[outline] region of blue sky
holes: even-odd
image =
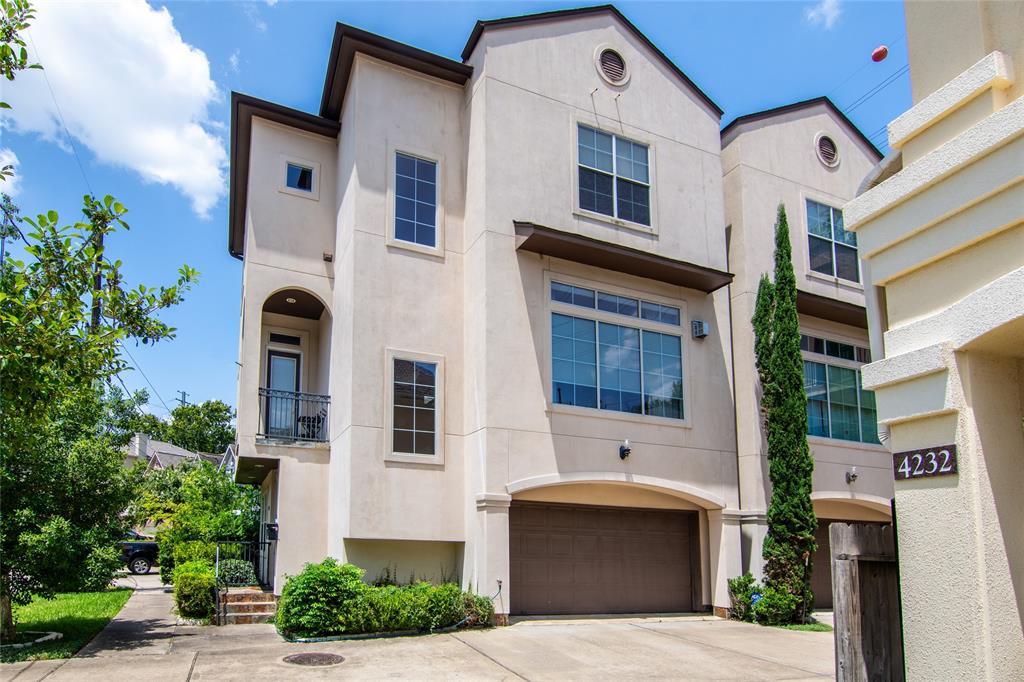
[[[335,21],[342,21],[457,60],[475,20],[573,7],[591,3],[448,2],[170,2],[159,4],[136,0],[122,7],[42,4],[30,38],[47,72],[25,71],[13,85],[4,84],[4,98],[16,107],[0,128],[0,159],[17,156],[16,201],[28,215],[55,208],[69,221],[77,218],[83,193],[113,194],[130,209],[131,230],[110,240],[108,254],[123,261],[128,281],[153,286],[173,280],[179,265],[185,262],[201,271],[201,279],[182,305],[161,316],[178,329],[177,339],[151,347],[128,347],[156,391],[137,370],[122,375],[128,387],[149,389],[151,411],[163,416],[180,390],[188,391],[190,402],[214,398],[235,404],[241,263],[227,255],[227,159],[230,91],[235,90],[307,111],[317,113]],[[882,146],[884,125],[910,106],[909,79],[901,70],[907,62],[902,3],[818,0],[806,2],[623,2],[616,5],[725,110],[722,125],[743,114],[825,94],[845,110],[895,73],[892,83],[847,112],[852,121]],[[889,58],[878,64],[870,62],[871,51],[881,43],[890,46]]]

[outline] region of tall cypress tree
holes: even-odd
[[[796,284],[788,225],[784,206],[779,204],[775,233],[775,261],[774,284],[763,276],[759,288],[754,320],[756,362],[763,389],[762,409],[765,414],[768,446],[769,475],[773,488],[767,516],[768,531],[762,548],[767,586],[797,596],[798,604],[794,617],[802,623],[813,598],[810,587],[812,553],[816,548],[814,533],[817,524],[811,500],[813,463],[807,443],[807,417],[798,315],[796,305]]]

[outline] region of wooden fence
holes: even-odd
[[[831,555],[836,673],[839,682],[891,681],[902,682],[905,678],[902,641],[897,560],[894,528],[890,525],[832,523],[829,528]]]

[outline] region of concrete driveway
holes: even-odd
[[[27,682],[32,680],[102,682],[129,677],[146,681],[172,681],[237,680],[247,682],[269,680],[368,679],[573,680],[577,679],[788,680],[834,678],[832,633],[797,632],[700,617],[613,618],[578,620],[527,620],[504,628],[399,638],[345,641],[315,644],[288,644],[269,625],[241,625],[222,627],[175,626],[168,597],[146,577],[119,617],[78,656],[70,660],[0,665],[0,679]],[[347,659],[339,665],[327,668],[306,668],[282,663],[283,656],[304,651],[339,653]]]

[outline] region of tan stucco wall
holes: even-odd
[[[439,542],[344,539],[345,559],[365,570],[364,580],[371,583],[380,578],[388,571],[393,579],[402,584],[423,580],[437,584],[444,582],[459,582],[462,562],[463,545],[459,542]]]
[[[740,497],[743,511],[743,568],[762,576],[761,547],[767,526],[765,514],[771,492],[759,404],[760,390],[754,363],[752,319],[759,280],[763,273],[771,275],[774,265],[774,227],[778,203],[786,205],[798,289],[861,306],[865,305],[862,285],[813,273],[809,267],[806,200],[810,199],[839,208],[856,194],[857,186],[874,165],[875,157],[823,103],[818,105],[741,125],[723,138],[723,167],[726,224],[730,224],[729,269],[737,275],[730,289],[732,310],[733,352]],[[880,446],[811,436],[809,443],[814,462],[813,490],[818,493],[888,500],[892,494],[892,478],[887,451]],[[800,315],[801,332],[861,346],[868,346],[867,330],[812,317]],[[838,168],[828,168],[818,160],[814,144],[818,134],[826,134],[836,142],[841,159]],[[846,483],[846,473],[856,467],[858,478],[853,484]]]
[[[871,317],[874,361],[864,371],[864,384],[876,390],[880,420],[891,430],[890,447],[894,453],[950,444],[957,447],[958,474],[898,481],[895,486],[906,662],[909,679],[1018,679],[1024,667],[1024,509],[1019,492],[1024,481],[1024,401],[1022,395],[1024,339],[1024,246],[1022,228],[1021,160],[1023,127],[1020,73],[1024,44],[1019,28],[1024,17],[1022,3],[911,3],[906,3],[914,106],[894,123],[896,130],[915,130],[896,173],[847,205],[848,229],[856,230],[877,285],[884,288],[884,314]],[[976,72],[1002,74],[978,80]]]

